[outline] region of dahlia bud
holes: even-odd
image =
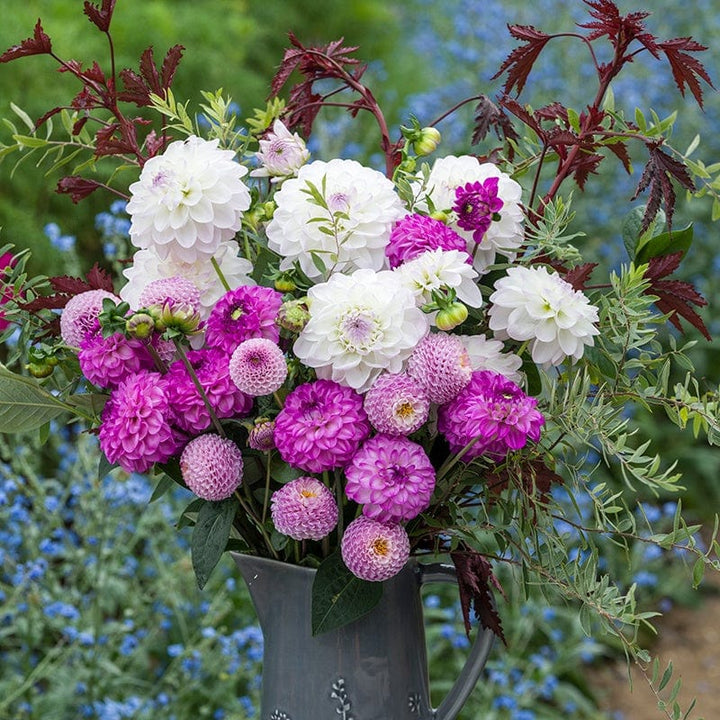
[[[281,327],[291,332],[300,333],[311,318],[306,301],[306,299],[285,301],[281,306],[276,319],[276,323]]]
[[[177,330],[185,334],[191,334],[196,332],[200,322],[200,316],[193,306],[186,303],[175,304],[167,303],[163,307],[160,316],[160,320],[157,324],[167,329],[170,328]]]
[[[275,289],[282,293],[291,292],[296,289],[296,285],[294,281],[290,275],[283,273],[275,279],[274,284]]]
[[[441,210],[437,210],[430,214],[431,218],[447,224],[449,217],[448,213]]]
[[[419,132],[419,137],[413,143],[413,148],[415,153],[420,156],[425,156],[430,154],[436,150],[441,140],[441,134],[435,127],[424,127]]]
[[[145,312],[140,312],[132,315],[126,322],[126,331],[129,336],[144,340],[151,336],[155,328],[155,321],[151,315]]]
[[[270,177],[273,183],[279,182],[286,178],[296,175],[298,170],[308,161],[310,154],[302,138],[296,133],[292,134],[278,118],[273,125],[272,131],[259,141],[260,151],[255,154],[261,164],[261,168],[251,171],[251,177]]]
[[[464,322],[468,316],[468,311],[466,306],[460,302],[455,302],[447,307],[440,310],[437,315],[435,320],[435,324],[438,329],[448,332]]]
[[[249,434],[247,443],[252,449],[263,452],[269,452],[275,448],[274,439],[274,431],[275,421],[267,418],[257,418]]]

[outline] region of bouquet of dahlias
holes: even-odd
[[[647,618],[635,610],[632,588],[623,594],[597,571],[597,555],[569,560],[564,549],[568,527],[582,530],[591,549],[596,535],[612,535],[620,544],[640,535],[664,548],[683,547],[697,554],[695,577],[716,560],[696,547],[693,532],[678,515],[672,533],[649,535],[634,520],[635,488],[675,493],[679,476],[628,423],[626,404],[663,410],[680,429],[688,426],[714,444],[720,439],[716,393],[691,375],[673,384],[670,371],[689,368],[685,350],[661,329],[682,319],[708,335],[697,308],[705,302],[689,283],[668,277],[677,269],[691,239],[691,230],[673,231],[674,185],[718,201],[710,173],[665,142],[673,120],[629,121],[607,101],[611,82],[642,50],[668,61],[678,87],[702,103],[701,84],[711,80],[694,54],[704,48],[690,39],[661,41],[645,29],[643,12],[622,16],[612,1],[590,2],[585,44],[608,43],[611,61],[595,64],[598,85],[582,113],[555,102],[534,111],[516,98],[550,36],[527,26],[509,28],[519,43],[499,71],[507,80],[497,101],[478,95],[471,153],[443,156],[438,122],[410,120],[394,140],[352,49],[339,42],[308,48],[292,35],[267,106],[241,127],[222,93],[204,93],[202,125],[169,90],[183,49],[171,48],[159,69],[147,50],[137,71],[110,72],[57,58],[39,20],[33,36],[0,55],[0,62],[48,54],[83,86],[68,107],[53,109],[4,148],[4,154],[42,152],[59,169],[75,151],[92,150],[89,171],[60,179],[58,190],[77,201],[102,187],[126,198],[133,254],[119,279],[97,266],[84,278],[26,278],[26,253],[18,253],[5,272],[4,320],[22,328],[20,344],[0,372],[0,429],[4,432],[42,430],[66,417],[94,431],[109,468],[159,475],[157,497],[178,482],[195,495],[178,525],[193,525],[192,558],[201,587],[226,548],[327,570],[321,577],[347,583],[354,591],[337,599],[321,630],[365,614],[378,595],[366,590],[399,572],[411,555],[450,554],[457,568],[463,608],[502,635],[491,595],[495,562],[522,566],[526,582],[548,582],[595,612],[608,629]],[[627,264],[598,282],[591,277],[603,270],[574,246],[569,198],[559,195],[567,180],[582,188],[608,155],[629,169],[632,143],[649,156],[637,190],[649,196],[626,223]],[[382,172],[351,159],[312,158],[305,143],[323,104],[345,105],[353,116],[366,111],[377,120],[385,165]],[[582,528],[557,508],[551,488],[558,483],[593,500],[596,525]],[[85,13],[98,29],[108,34],[115,2],[85,3]],[[621,481],[590,483],[590,456],[596,453]],[[61,141],[44,130],[58,116],[69,136]],[[279,97],[294,71],[301,75],[284,100]],[[636,641],[621,634],[630,652],[638,653]],[[119,168],[111,175],[100,173],[115,160]]]

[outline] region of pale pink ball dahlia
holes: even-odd
[[[114,387],[129,375],[134,374],[142,370],[151,370],[154,366],[154,361],[144,344],[139,340],[126,338],[122,333],[115,333],[107,337],[103,337],[99,330],[93,334],[88,334],[80,343],[78,358],[82,374],[93,384],[103,388]]]
[[[403,526],[399,525],[382,523],[364,516],[360,516],[349,524],[344,533],[341,544],[341,552],[344,563],[355,576],[363,580],[380,582],[394,576],[401,570],[409,558],[410,550],[409,536]]]
[[[146,472],[154,463],[167,461],[178,449],[178,442],[169,422],[170,411],[165,379],[159,373],[143,371],[125,378],[112,392],[103,409],[99,434],[100,446],[109,461],[129,472]]]
[[[229,372],[229,358],[224,352],[210,348],[204,348],[200,350],[187,352],[187,358],[190,363],[211,407],[218,418],[241,417],[249,413],[253,405],[253,399],[244,393],[232,382]],[[184,431],[192,433],[199,433],[210,427],[211,419],[208,409],[185,365],[180,359],[170,365],[166,376],[168,383],[168,395],[171,403],[173,422]]]
[[[180,467],[183,479],[190,490],[200,498],[211,501],[219,501],[230,497],[240,485],[242,481],[243,467],[242,453],[236,444],[230,440],[211,433],[196,437],[187,444],[180,457]]]
[[[248,395],[255,397],[271,394],[281,387],[288,373],[287,364],[283,352],[277,344],[266,338],[252,338],[242,342],[232,353],[229,363],[229,371],[231,379],[240,390]]]
[[[220,348],[230,355],[242,341],[252,338],[263,337],[277,342],[279,338],[279,328],[275,321],[282,302],[282,294],[273,289],[262,286],[240,286],[221,297],[213,309],[207,321],[206,332],[206,341],[209,346]]]
[[[150,282],[141,293],[138,302],[139,308],[146,308],[156,305],[163,306],[167,304],[174,306],[190,306],[194,312],[199,312],[201,308],[200,297],[200,291],[194,282],[179,275],[159,278]]]
[[[284,406],[275,421],[274,440],[281,457],[288,464],[306,471],[317,473],[343,466],[350,460],[370,431],[370,425],[363,407],[363,397],[352,389],[329,380],[319,380],[300,385],[287,396]]]
[[[398,221],[394,227],[385,250],[391,268],[397,267],[403,263],[413,259],[427,251],[439,249],[446,250],[455,250],[466,253],[466,241],[457,233],[441,221],[431,217],[417,214],[410,214]]]
[[[60,318],[60,328],[61,336],[66,345],[73,347],[80,347],[81,342],[87,334],[96,332],[98,317],[102,309],[103,300],[110,297],[116,304],[120,302],[120,298],[108,291],[98,289],[80,293],[70,298],[62,311]]]
[[[380,434],[368,439],[355,454],[344,470],[347,480],[345,490],[348,497],[363,506],[363,515],[382,522],[400,522],[412,519],[428,507],[435,485],[435,471],[422,446],[403,437]]]
[[[271,514],[274,525],[279,532],[296,540],[320,540],[329,534],[337,524],[339,512],[337,504],[331,491],[321,481],[311,477],[300,477],[288,483],[272,494],[271,503]]]
[[[463,457],[466,461],[484,454],[494,457],[504,457],[509,451],[522,448],[530,440],[538,442],[545,417],[536,409],[537,399],[528,396],[515,384],[500,374],[489,371],[475,371],[470,382],[454,400],[440,408],[438,415],[438,430],[445,436],[453,453],[458,452],[471,442],[476,441]]]
[[[430,402],[423,387],[405,373],[395,374],[388,373],[378,377],[366,394],[364,400],[364,408],[373,427],[379,432],[391,435],[409,435],[419,429],[427,420],[430,406]]]
[[[441,404],[449,402],[470,382],[472,368],[468,352],[461,340],[456,336],[439,332],[429,334],[419,342],[408,360],[407,373],[424,388],[431,402]]]

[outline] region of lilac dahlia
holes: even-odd
[[[370,425],[364,409],[362,396],[352,389],[329,380],[319,380],[298,386],[287,397],[283,408],[276,418],[274,433],[275,444],[283,460],[293,466],[309,472],[317,473],[343,466],[351,459],[364,439],[369,435]]]
[[[178,449],[178,443],[169,422],[170,411],[166,381],[159,373],[143,371],[125,378],[111,393],[102,413],[99,435],[100,446],[109,461],[119,465],[128,472],[146,472],[154,463],[167,461]]]
[[[103,300],[110,297],[116,304],[120,302],[120,298],[108,291],[97,289],[80,293],[69,299],[60,316],[60,328],[61,336],[66,345],[73,347],[78,347],[87,334],[96,332],[98,325],[98,317],[102,309]]]
[[[331,491],[321,481],[312,477],[300,477],[288,483],[272,494],[271,513],[274,525],[279,532],[296,540],[320,540],[329,534],[337,524],[339,512],[337,504]]]
[[[263,337],[277,342],[279,338],[279,327],[274,323],[282,302],[282,294],[273,289],[262,286],[241,286],[236,289],[228,292],[218,300],[207,321],[206,332],[206,341],[209,346],[220,348],[230,355],[242,341],[252,338]]]
[[[159,278],[150,282],[141,293],[137,305],[142,308],[147,308],[155,305],[164,306],[168,303],[172,306],[190,306],[194,312],[199,312],[201,307],[200,302],[200,291],[194,282],[180,275]]]
[[[438,249],[466,252],[466,241],[457,233],[441,221],[431,217],[417,214],[412,214],[406,216],[396,223],[390,236],[389,242],[385,249],[391,268],[396,267],[419,256],[425,252]]]
[[[253,397],[257,397],[270,394],[278,390],[282,385],[288,373],[287,363],[283,352],[277,344],[267,338],[252,338],[242,342],[233,352],[229,364],[229,370],[230,376],[236,386],[243,392]]]
[[[345,490],[348,497],[363,506],[363,515],[382,522],[400,522],[412,519],[428,507],[435,485],[435,471],[423,448],[407,438],[380,434],[368,439],[355,454],[344,470],[347,481]]]
[[[241,451],[233,441],[212,433],[195,437],[187,444],[180,457],[180,467],[183,479],[190,490],[203,499],[211,501],[219,501],[230,497],[241,484],[243,473],[243,461]]]
[[[353,574],[363,580],[379,582],[394,576],[402,569],[409,557],[410,545],[407,533],[402,525],[382,523],[361,515],[347,526],[341,542],[341,552],[344,563]]]
[[[424,424],[428,417],[430,402],[422,386],[405,373],[395,374],[386,373],[378,377],[366,394],[364,400],[364,408],[373,427],[379,432],[391,435],[409,435],[417,430]]]
[[[538,442],[545,417],[536,409],[537,399],[527,396],[517,385],[500,374],[490,371],[474,371],[470,382],[453,401],[441,407],[438,414],[438,430],[445,436],[454,454],[473,441],[477,441],[464,456],[465,461],[484,454],[496,457],[504,457],[509,451],[522,448],[530,440]]]

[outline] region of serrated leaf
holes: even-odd
[[[231,497],[225,500],[218,502],[205,501],[200,509],[191,539],[191,550],[192,562],[199,588],[203,588],[225,549],[231,529],[239,504],[237,498]]]
[[[345,565],[339,552],[337,551],[323,561],[317,571],[312,587],[312,632],[314,636],[345,625],[363,616],[373,609],[381,599],[383,589],[381,583],[362,580],[351,573]]]
[[[4,365],[0,364],[0,432],[7,433],[20,433],[36,430],[62,413],[68,411],[73,411],[70,407],[47,391],[33,378],[17,375],[9,371]]]

